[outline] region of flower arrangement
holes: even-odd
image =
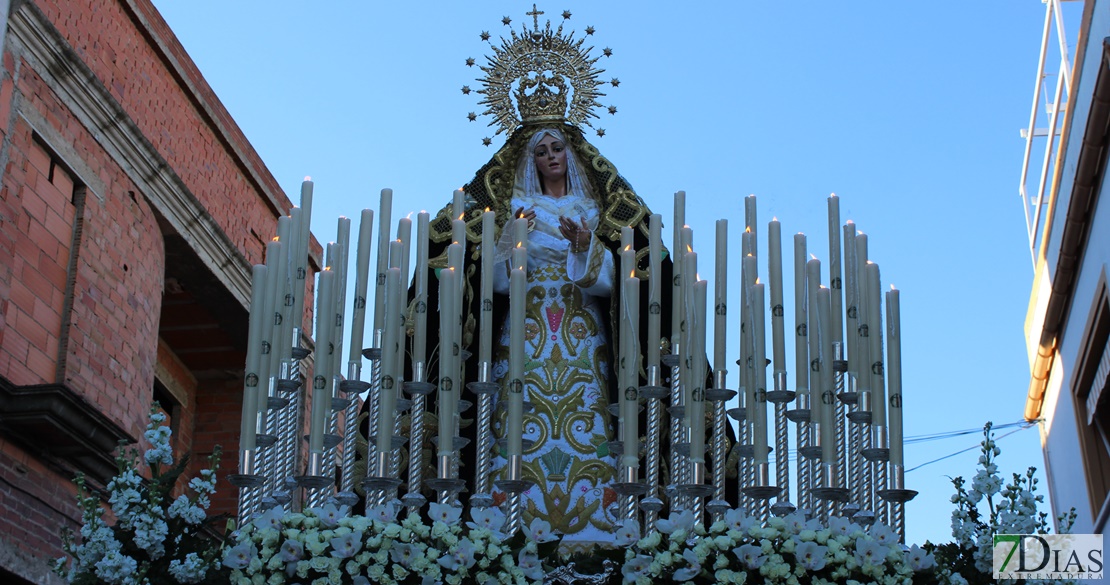
[[[116,458],[119,474],[106,485],[115,525],[109,525],[105,520],[99,497],[91,494],[83,475],[75,479],[78,489],[77,500],[83,512],[79,543],[70,529],[63,530],[63,548],[67,555],[57,560],[53,569],[71,584],[172,584],[227,583],[227,572],[219,565],[225,539],[213,527],[220,519],[207,519],[210,496],[215,490],[220,451],[218,446],[209,459],[209,467],[188,483],[192,495],[183,494],[172,499],[171,491],[187,465],[187,456],[175,462],[170,444],[171,429],[161,425],[167,417],[154,409],[144,435],[152,447],[144,453],[144,460],[152,475],[146,481],[139,472],[137,451],[121,447]]]
[[[348,516],[346,507],[339,508],[330,504],[301,513],[285,513],[281,507],[273,508],[238,530],[236,545],[225,552],[224,565],[231,569],[231,583],[239,585],[279,585],[283,583],[368,585],[372,583],[429,585],[435,583],[454,585],[464,583],[519,585],[542,582],[545,571],[542,560],[554,553],[560,539],[552,533],[549,523],[536,518],[515,537],[506,539],[502,531],[506,516],[496,508],[472,509],[470,523],[460,524],[461,510],[446,504],[432,503],[430,507],[430,524],[416,515],[409,515],[397,522],[397,505],[391,504],[376,507],[363,516]]]
[[[940,582],[955,585],[972,585],[994,583],[992,566],[993,534],[1046,534],[1049,530],[1046,513],[1037,511],[1044,498],[1036,490],[1035,468],[1031,467],[1023,474],[1013,473],[1011,482],[1004,485],[996,461],[1001,452],[993,437],[992,423],[987,422],[983,430],[984,439],[980,444],[979,467],[968,488],[962,476],[952,479],[956,491],[951,500],[956,506],[951,515],[953,542],[939,545],[926,543],[926,548],[934,553],[939,566],[938,575]],[[1068,533],[1076,517],[1074,508],[1057,519],[1061,533]],[[1027,580],[1027,584],[1042,583],[1038,580]],[[1068,582],[1053,580],[1054,585]],[[986,510],[979,509],[985,503]]]
[[[624,582],[645,585],[660,581],[709,583],[764,584],[886,583],[903,585],[934,582],[935,563],[931,554],[916,546],[904,549],[896,532],[878,523],[867,530],[845,518],[831,517],[828,527],[797,512],[782,518],[773,517],[764,523],[733,509],[706,531],[688,510],[659,520],[654,531],[641,539],[637,522],[627,520],[615,536],[618,547],[627,547],[622,571]]]

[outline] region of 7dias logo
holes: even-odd
[[[993,570],[995,579],[1103,579],[1103,536],[1096,534],[1036,534],[1032,535],[993,535]]]

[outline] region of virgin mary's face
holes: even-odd
[[[550,135],[546,135],[536,146],[533,153],[538,170],[546,183],[554,180],[564,180],[567,173],[567,159],[565,143]]]

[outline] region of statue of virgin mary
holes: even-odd
[[[633,228],[637,277],[649,277],[648,243],[650,210],[614,166],[582,133],[599,102],[596,59],[582,53],[582,44],[548,23],[545,29],[514,31],[484,67],[482,102],[509,138],[464,187],[463,209],[447,204],[430,223],[427,329],[439,330],[437,270],[447,267],[447,248],[453,242],[452,221],[461,217],[466,225],[462,345],[471,356],[464,366],[466,380],[478,380],[477,351],[472,351],[481,335],[491,335],[494,345],[491,381],[501,386],[494,402],[506,400],[509,348],[508,314],[510,219],[528,219],[524,399],[531,406],[524,416],[523,478],[533,483],[522,495],[524,525],[539,517],[562,535],[564,551],[587,550],[594,544],[610,543],[617,525],[616,459],[608,448],[616,436],[617,419],[609,413],[609,405],[617,402],[615,362],[621,287],[616,286],[622,227]],[[492,331],[482,332],[480,315],[482,215],[487,209],[495,212],[496,255]],[[471,414],[463,413],[462,435],[472,439],[462,453],[461,479],[473,477],[480,449],[490,449],[495,479],[506,470],[506,456],[497,443],[478,446]],[[646,340],[647,326],[640,327],[640,347],[669,338],[669,319],[664,317],[661,339]],[[507,422],[504,408],[494,410],[494,437],[503,436]],[[666,258],[662,263],[662,282],[671,282],[671,264]],[[508,495],[494,488],[492,505],[502,504]],[[648,307],[648,287],[641,287],[640,307]],[[428,381],[436,385],[435,368],[428,367]],[[431,476],[433,456],[424,461]]]

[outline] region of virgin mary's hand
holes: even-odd
[[[592,235],[585,218],[583,217],[577,222],[564,216],[560,216],[559,221],[559,230],[562,236],[570,242],[570,247],[572,252],[584,252],[588,249]]]

